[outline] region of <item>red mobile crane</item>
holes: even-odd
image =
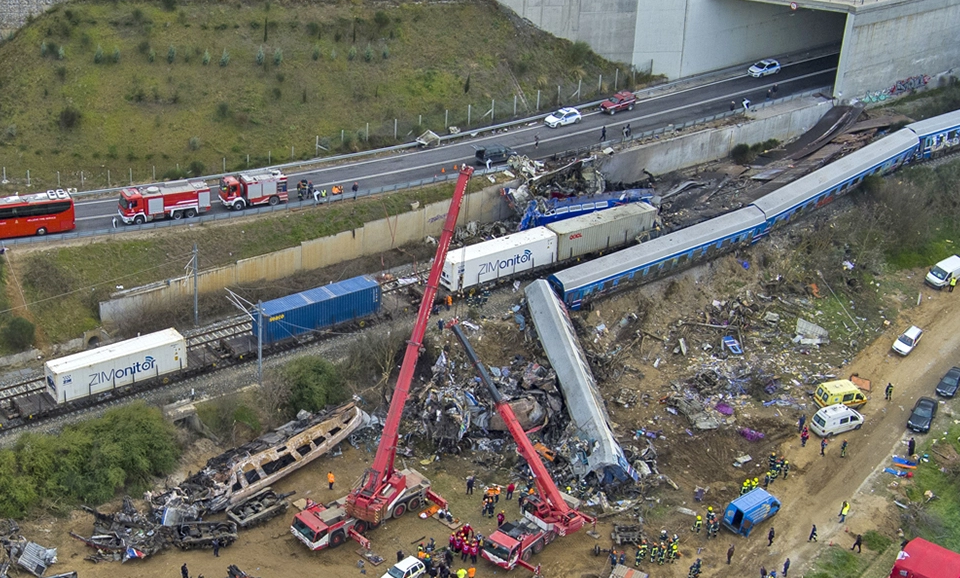
[[[464,164],[460,172],[412,333],[408,342],[401,368],[373,463],[365,473],[357,486],[345,497],[326,505],[308,501],[308,507],[295,516],[290,532],[313,550],[339,546],[351,537],[369,548],[369,541],[361,535],[367,530],[390,518],[398,518],[408,511],[420,509],[426,498],[446,509],[446,500],[431,490],[430,481],[414,469],[396,470],[394,466],[398,441],[398,432],[403,408],[407,399],[414,372],[439,284],[439,279],[453,234],[466,187],[474,169]]]
[[[514,522],[505,522],[491,535],[484,538],[481,553],[482,557],[509,571],[519,565],[539,574],[538,567],[530,564],[529,559],[557,537],[576,532],[586,523],[595,524],[595,519],[574,509],[566,502],[507,401],[501,395],[458,324],[453,324],[452,329],[494,400],[496,409],[503,420],[518,446],[518,452],[526,461],[534,477],[537,493],[526,497],[523,509],[524,518]]]

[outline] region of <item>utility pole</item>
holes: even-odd
[[[257,366],[257,370],[258,384],[262,387],[263,383],[262,376],[262,354],[263,332],[263,312],[262,301],[258,300],[257,308],[258,324],[257,347],[258,351]]]
[[[195,327],[199,325],[198,291],[198,248],[197,243],[194,243],[193,248],[193,254],[192,258],[193,272],[194,306],[194,323]]]

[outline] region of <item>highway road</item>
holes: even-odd
[[[330,190],[334,184],[342,184],[348,192],[353,182],[358,182],[361,190],[391,186],[434,177],[444,168],[449,172],[455,164],[473,160],[476,147],[496,142],[510,147],[534,159],[547,158],[557,153],[598,144],[604,125],[608,140],[619,140],[623,126],[629,123],[633,134],[690,121],[729,111],[732,100],[739,105],[744,97],[757,104],[764,101],[768,89],[777,84],[779,98],[834,84],[838,53],[785,64],[781,74],[754,79],[745,73],[710,81],[698,82],[692,78],[688,88],[680,88],[649,97],[641,93],[634,111],[622,111],[613,116],[601,114],[596,110],[586,111],[581,123],[551,130],[540,122],[531,122],[501,133],[454,140],[432,149],[414,149],[374,156],[348,164],[339,164],[294,174],[288,173],[292,202],[297,204],[295,183],[302,178],[311,180],[316,187]],[[76,202],[77,231],[92,231],[111,227],[111,218],[117,214],[117,200],[113,198]],[[216,200],[213,212],[227,212]],[[539,147],[534,147],[534,136],[539,136]],[[47,239],[54,240],[59,235],[49,235]]]

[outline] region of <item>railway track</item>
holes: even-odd
[[[29,425],[36,425],[46,420],[93,407],[110,404],[134,395],[163,388],[195,376],[221,370],[256,359],[256,342],[252,334],[252,321],[246,316],[240,315],[206,327],[186,332],[184,336],[187,346],[188,368],[176,374],[149,380],[63,405],[54,405],[45,392],[45,378],[40,376],[0,387],[0,437]],[[360,320],[336,331],[320,330],[302,335],[295,339],[263,347],[263,357],[285,353],[345,332],[360,332],[376,324],[381,318]],[[398,293],[425,281],[428,270],[397,271],[393,274],[382,274],[379,280],[382,295]]]

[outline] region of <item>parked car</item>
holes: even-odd
[[[424,564],[417,558],[413,556],[409,556],[396,564],[383,574],[382,578],[416,578],[427,574],[426,569]]]
[[[906,356],[913,350],[920,340],[922,338],[923,330],[916,326],[912,326],[902,334],[901,334],[892,346],[893,350],[901,355]]]
[[[936,394],[944,397],[951,398],[955,396],[960,385],[960,368],[956,367],[952,367],[941,379],[936,389]]]
[[[939,403],[935,400],[927,397],[920,397],[917,401],[912,411],[907,423],[907,428],[915,432],[921,433],[925,433],[929,432],[933,421],[936,415]]]
[[[600,108],[602,112],[612,115],[619,111],[624,110],[632,111],[637,100],[635,95],[629,91],[621,91],[601,103]]]
[[[506,162],[511,156],[517,155],[516,151],[508,147],[498,144],[493,144],[483,147],[477,148],[475,154],[475,161],[478,166],[486,165],[487,160],[494,164]]]
[[[753,77],[757,78],[773,74],[778,74],[781,70],[781,65],[776,59],[764,59],[752,65],[748,70],[748,74]]]
[[[566,125],[579,123],[582,119],[580,112],[576,109],[571,107],[565,107],[549,115],[544,119],[544,123],[551,128],[555,128]]]

